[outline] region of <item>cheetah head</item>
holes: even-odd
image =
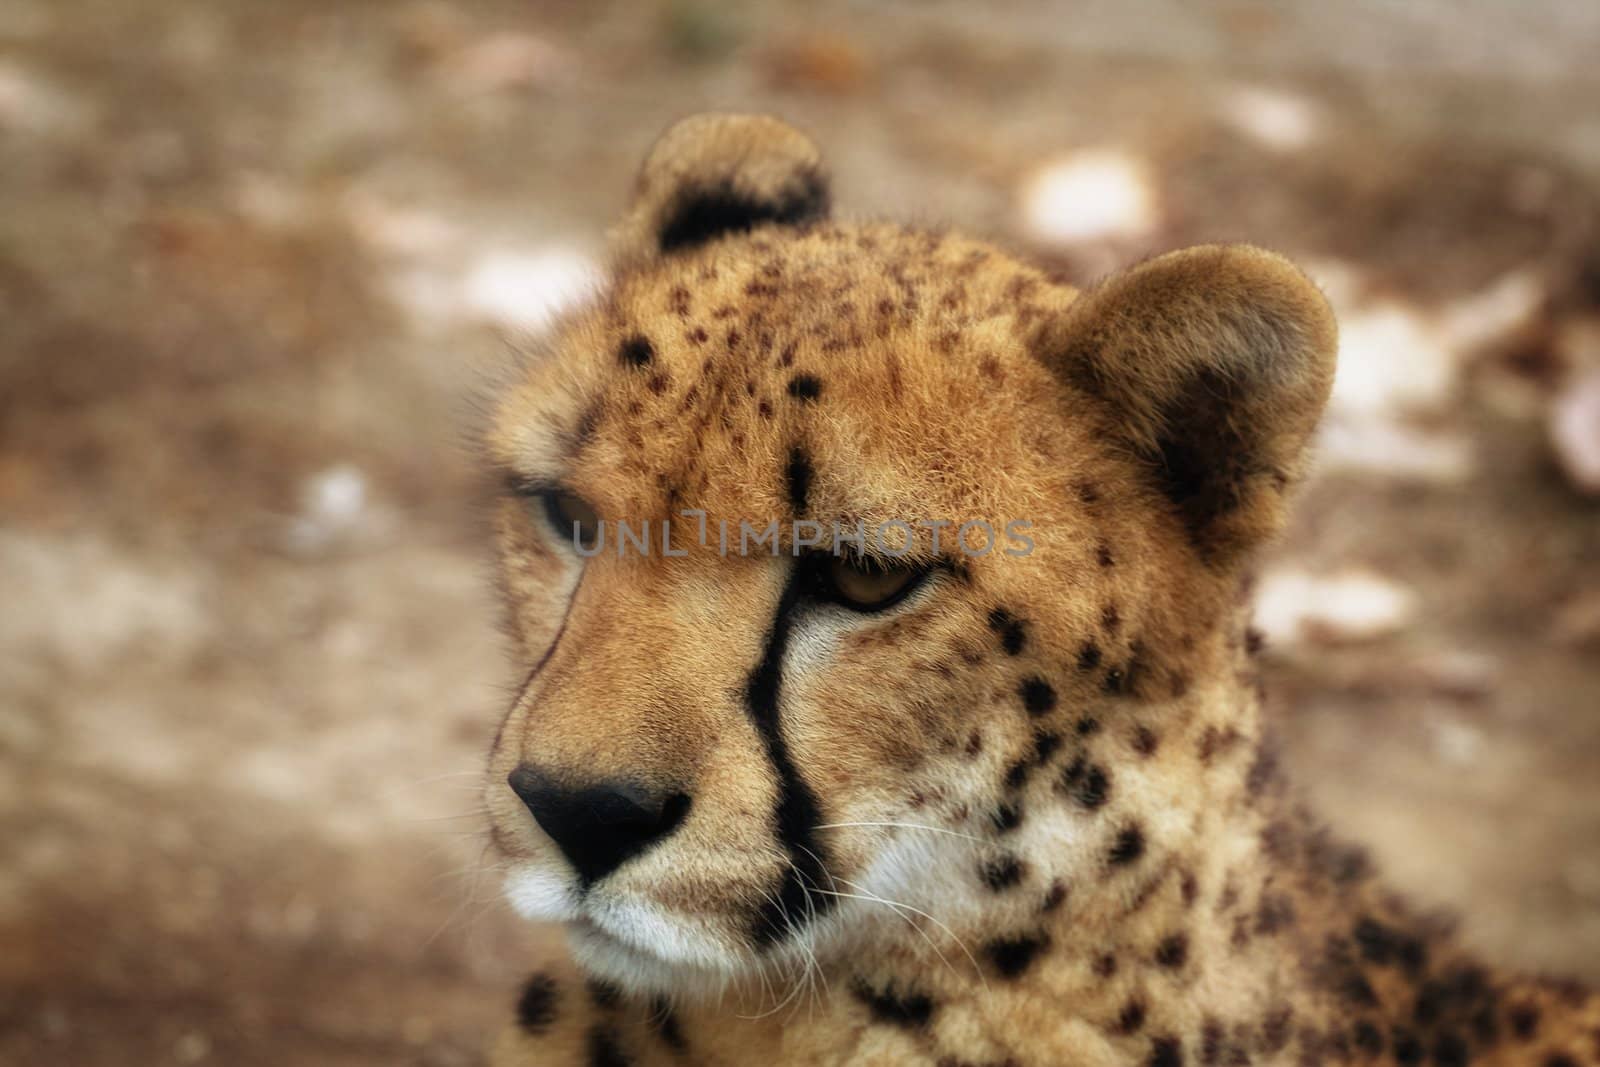
[[[773,119],[704,115],[669,130],[643,165],[605,289],[520,368],[496,405],[485,446],[506,487],[495,511],[502,579],[522,678],[490,756],[485,797],[512,904],[527,917],[566,923],[577,959],[596,976],[637,990],[715,990],[781,964],[866,951],[910,954],[945,931],[1012,925],[1051,906],[1117,846],[1119,805],[1165,814],[1149,834],[1179,834],[1204,799],[1151,769],[1087,766],[1073,755],[1097,731],[1147,731],[1179,718],[1231,668],[1240,562],[1273,529],[1330,385],[1335,331],[1317,290],[1282,258],[1248,247],[1202,247],[1149,260],[1083,294],[981,242],[887,225],[830,222],[827,182],[812,143]]]

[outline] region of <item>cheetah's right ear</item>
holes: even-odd
[[[1307,442],[1333,384],[1337,328],[1327,301],[1311,281],[1286,259],[1255,247],[1200,246],[1164,255],[1123,272],[1079,297],[1059,319],[1045,325],[1035,342],[1040,357],[1063,381],[1106,405],[1127,450],[1142,461],[1152,482],[1170,502],[1200,556],[1215,567],[1229,566],[1282,526],[1285,491],[1298,475]]]
[[[741,233],[766,224],[792,226],[827,218],[830,202],[828,183],[816,146],[798,130],[771,117],[729,114],[702,114],[679,121],[658,139],[641,168],[627,215],[612,233],[612,244],[622,260],[637,262],[694,248],[727,234]]]

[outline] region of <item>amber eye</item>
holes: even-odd
[[[928,573],[925,568],[890,561],[884,562],[844,554],[821,557],[819,571],[821,590],[828,598],[858,611],[873,611],[887,608],[909,594]]]
[[[545,516],[558,537],[586,549],[592,549],[601,535],[600,519],[595,509],[579,496],[566,491],[548,491],[538,494]]]

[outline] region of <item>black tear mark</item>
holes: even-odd
[[[814,828],[822,822],[817,796],[795,767],[782,733],[780,710],[782,662],[791,630],[792,614],[801,591],[798,569],[791,569],[777,606],[761,660],[752,671],[746,686],[746,708],[761,736],[778,779],[778,801],[775,816],[777,837],[790,857],[779,891],[760,908],[753,932],[758,947],[767,948],[781,940],[787,932],[832,909],[837,898],[830,894],[811,894],[808,889],[826,884],[822,844],[814,837]]]
[[[925,994],[918,993],[898,994],[892,986],[880,991],[873,988],[863,980],[857,980],[852,987],[853,994],[864,1003],[875,1021],[910,1029],[922,1028],[928,1024],[932,1016],[935,1006],[931,998]]]
[[[995,940],[984,945],[984,951],[1001,976],[1008,979],[1014,979],[1021,975],[1049,945],[1049,936],[1041,934],[1037,936],[1022,936]]]
[[[619,361],[626,366],[637,368],[649,365],[654,357],[654,348],[649,339],[641,334],[634,334],[623,341],[618,350]]]
[[[659,231],[658,243],[662,252],[668,253],[694,247],[726,235],[746,232],[761,224],[797,225],[825,217],[829,207],[829,193],[825,179],[816,167],[806,167],[798,170],[775,196],[759,199],[737,189],[730,178],[711,185],[691,186],[681,191],[665,215]]]
[[[1041,716],[1054,709],[1057,703],[1057,696],[1053,688],[1044,679],[1037,677],[1030,677],[1021,684],[1019,691],[1027,711],[1031,716]]]
[[[790,503],[796,517],[805,515],[811,485],[814,477],[814,471],[809,457],[804,449],[797,445],[791,448],[786,467],[785,475]]]
[[[1135,862],[1142,857],[1145,851],[1145,842],[1142,829],[1136,824],[1127,827],[1119,832],[1108,855],[1109,863],[1114,866],[1125,866]]]
[[[617,1044],[615,1035],[605,1026],[598,1026],[589,1031],[588,1050],[590,1067],[629,1067],[629,1061],[623,1054]]]
[[[816,401],[821,395],[823,382],[815,376],[810,374],[797,374],[787,384],[787,391],[790,396],[807,403]]]
[[[1013,617],[1006,609],[998,607],[991,611],[988,617],[988,626],[1000,636],[1002,647],[1007,654],[1014,656],[1020,654],[1027,645],[1026,622]]]
[[[521,1029],[528,1034],[539,1034],[554,1020],[557,997],[557,987],[554,979],[544,973],[536,973],[529,978],[522,990],[516,1006],[516,1018]]]

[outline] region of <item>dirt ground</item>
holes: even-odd
[[[1496,960],[1600,980],[1600,504],[1553,445],[1550,426],[1575,384],[1600,368],[1600,8],[1588,3],[1112,4],[614,3],[5,0],[0,5],[0,1064],[470,1065],[500,1019],[535,938],[500,907],[475,805],[476,774],[510,681],[488,583],[468,434],[479,385],[587,279],[642,151],[669,120],[707,106],[778,112],[812,131],[831,159],[843,210],[973,228],[1088,281],[1117,262],[1199,239],[1248,239],[1296,254],[1328,289],[1344,320],[1343,368],[1317,474],[1258,585],[1272,697],[1301,777],[1332,822],[1374,850],[1400,887],[1460,914],[1465,935]]]

